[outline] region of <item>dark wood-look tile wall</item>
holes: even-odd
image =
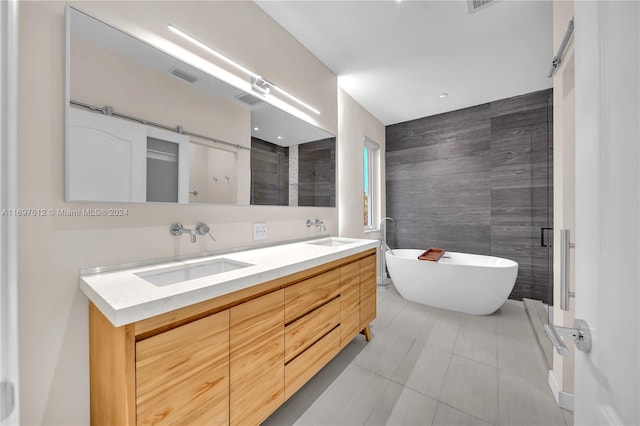
[[[311,206],[334,207],[336,204],[335,200],[336,188],[336,138],[329,138],[324,140],[315,141],[311,143],[300,144],[298,150],[299,165],[298,174],[299,185],[298,188],[298,206]]]
[[[460,110],[392,125],[386,127],[387,214],[396,220],[396,228],[389,227],[389,241],[393,248],[416,248],[441,247],[447,250],[498,256],[516,260],[519,264],[519,274],[511,298],[531,297],[549,303],[550,250],[540,246],[540,227],[552,227],[552,158],[551,103],[552,93],[550,89]]]
[[[251,147],[252,147],[250,164],[251,170],[251,185],[250,204],[255,205],[277,205],[286,206],[289,202],[288,196],[289,184],[289,164],[288,149],[256,138],[251,137]]]

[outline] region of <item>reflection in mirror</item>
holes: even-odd
[[[68,97],[69,101],[66,155],[66,195],[68,201],[171,202],[335,206],[335,138],[330,134],[263,101],[258,94],[246,93],[165,52],[69,6]],[[274,163],[267,153],[279,151],[282,158]],[[78,116],[90,115],[91,126]]]
[[[189,202],[196,203],[237,204],[237,153],[199,143],[191,142],[189,151],[190,155],[189,166]]]
[[[336,148],[335,138],[331,138],[287,147],[277,145],[252,137],[251,174],[251,204],[267,205],[314,206],[330,207],[335,206],[335,152]]]

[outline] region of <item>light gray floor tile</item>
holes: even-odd
[[[395,335],[403,336],[413,340],[416,338],[424,326],[428,318],[429,314],[427,310],[418,308],[411,303],[407,303],[394,319],[388,325],[385,330]]]
[[[496,330],[496,320],[497,316],[493,314],[491,315],[470,315],[464,314],[462,318],[461,326],[468,329],[477,330],[482,332],[495,334]]]
[[[475,417],[469,415],[461,411],[440,402],[438,405],[433,424],[433,426],[489,426],[489,424]]]
[[[476,326],[469,328],[465,325],[459,330],[454,348],[453,353],[460,356],[493,366],[497,366],[497,344],[495,332],[490,328],[486,328],[482,326]]]
[[[524,309],[524,303],[512,300],[508,300],[496,313],[493,314],[496,322],[496,331],[498,335],[530,340],[535,338],[534,331]]]
[[[431,313],[433,317],[444,320],[448,322],[452,322],[462,324],[465,320],[468,315],[459,312],[443,309],[436,308],[432,308]]]
[[[536,342],[530,340],[505,336],[500,335],[497,342],[498,348],[498,368],[520,375],[542,390],[548,390],[548,370],[539,347]]]
[[[404,308],[407,302],[403,299],[393,297],[389,295],[382,301],[377,304],[377,312],[376,317],[371,324],[372,329],[384,330],[391,322]]]
[[[421,394],[394,382],[390,382],[381,398],[365,424],[370,425],[431,425],[436,409],[438,402]]]
[[[368,418],[387,387],[389,380],[355,365],[351,364],[313,404],[298,421],[302,424],[323,425],[362,425]]]
[[[563,416],[565,420],[565,424],[568,426],[573,426],[574,422],[574,415],[573,411],[565,410],[566,409],[561,409]]]
[[[440,400],[445,403],[464,412],[494,424],[498,422],[498,385],[497,368],[471,360],[453,355],[451,360]]]
[[[432,398],[439,399],[446,375],[451,357],[450,353],[428,345],[415,344],[411,349],[398,368],[392,376],[392,380],[397,382]]]
[[[348,343],[343,350],[338,353],[337,357],[345,360],[351,363],[358,355],[358,354],[364,350],[370,342],[367,342],[363,334],[358,334]],[[372,333],[372,342],[375,338],[376,333]]]
[[[389,298],[401,299],[402,298],[397,291],[393,285],[394,284],[390,284],[386,287],[377,286],[377,300],[380,301]]]
[[[350,364],[349,362],[336,357],[331,361],[297,392],[265,421],[262,425],[271,426],[293,425],[297,423],[302,416],[313,404],[331,385],[344,371]]]
[[[458,321],[444,318],[431,312],[424,326],[416,339],[416,341],[422,344],[427,344],[449,352],[452,352],[460,326]]]
[[[353,363],[357,365],[389,379],[399,366],[413,345],[414,340],[386,331],[376,331],[374,337],[362,351],[354,358]]]
[[[499,392],[500,424],[505,425],[530,425],[563,426],[565,423],[561,410],[556,404],[554,399],[549,391],[543,391],[519,375],[507,371],[499,370]]]

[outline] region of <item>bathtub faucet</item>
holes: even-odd
[[[394,226],[395,228],[395,222],[393,218],[389,217],[385,217],[383,218],[382,218],[379,224],[380,234],[380,239],[386,246],[386,225],[385,223],[387,220],[391,222]]]
[[[395,228],[395,222],[393,218],[389,217],[385,217],[381,219],[379,224],[380,240],[381,257],[379,263],[378,282],[377,284],[382,287],[386,288],[388,279],[388,277],[385,282],[385,258],[384,251],[387,250],[393,255],[393,250],[387,245],[386,240],[386,221],[390,221]]]

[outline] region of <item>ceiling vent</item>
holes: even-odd
[[[190,83],[193,83],[199,79],[195,76],[187,72],[176,67],[172,67],[169,71],[171,74]]]
[[[472,13],[485,8],[490,5],[495,1],[493,0],[467,0],[467,4],[469,13]]]
[[[242,94],[235,96],[235,98],[249,105],[253,105],[262,102],[262,100],[250,94],[246,93],[242,93]]]

